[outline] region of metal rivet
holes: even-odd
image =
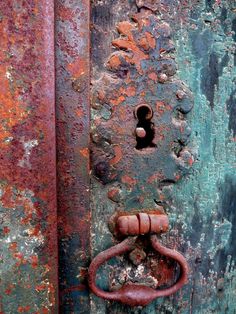
[[[163,83],[167,81],[168,79],[168,77],[165,73],[161,73],[158,78],[158,81],[161,83]]]
[[[183,99],[185,95],[184,91],[180,90],[179,89],[176,93],[177,98],[181,100],[182,99]]]

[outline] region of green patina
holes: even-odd
[[[175,240],[179,251],[183,252],[188,260],[190,267],[189,282],[182,291],[171,297],[159,299],[143,309],[131,309],[126,306],[118,304],[107,304],[99,298],[92,297],[92,313],[138,313],[142,314],[167,313],[235,313],[236,309],[235,295],[236,291],[235,249],[236,199],[236,180],[235,167],[236,163],[235,122],[235,81],[236,77],[235,60],[235,1],[218,1],[205,2],[201,1],[188,10],[189,19],[181,24],[173,19],[171,26],[175,29],[174,38],[176,49],[176,61],[178,65],[178,76],[188,84],[194,95],[194,108],[188,117],[192,130],[192,135],[190,143],[195,158],[195,162],[189,174],[173,185],[171,193],[169,187],[164,188],[164,193],[168,195],[169,205],[168,212],[171,224],[168,240]],[[93,246],[95,254],[112,245],[112,238],[107,225],[107,219],[117,209],[114,203],[105,203],[107,189],[101,190],[99,184],[93,179],[92,184],[97,199],[93,199]],[[124,267],[123,258],[113,261],[99,273],[98,282],[104,289],[109,288],[108,279],[108,272],[114,272],[114,268]]]
[[[198,8],[199,15],[196,20],[192,20],[193,30],[184,28],[176,34],[177,56],[180,77],[188,82],[194,94],[195,103],[191,119],[191,124],[193,132],[192,140],[197,151],[197,159],[191,174],[173,187],[174,196],[173,202],[178,210],[175,216],[177,225],[183,225],[183,237],[186,244],[187,253],[191,247],[193,251],[189,256],[192,271],[191,273],[190,286],[186,286],[184,300],[190,301],[192,313],[234,313],[236,309],[235,294],[236,289],[235,268],[235,242],[234,242],[236,206],[236,177],[235,168],[236,156],[235,133],[235,115],[231,106],[235,106],[235,98],[232,102],[235,89],[236,70],[234,64],[234,35],[231,31],[235,14],[233,1],[223,1],[221,5],[205,9],[201,12],[202,6]],[[192,289],[191,300],[189,300],[189,288]],[[189,313],[189,308],[181,311],[181,313]],[[233,119],[234,123],[230,123]]]

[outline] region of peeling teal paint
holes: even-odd
[[[235,243],[230,243],[230,239],[236,230],[234,210],[236,214],[236,175],[235,171],[236,161],[236,145],[233,130],[228,128],[230,117],[227,108],[227,103],[235,88],[236,70],[234,64],[235,43],[231,31],[231,22],[235,16],[233,2],[223,1],[222,5],[227,9],[228,14],[226,27],[220,20],[223,8],[219,6],[209,13],[203,11],[197,20],[193,22],[195,30],[182,28],[176,35],[177,52],[178,56],[179,74],[182,79],[187,79],[194,94],[195,104],[191,118],[191,125],[193,132],[192,140],[196,149],[197,159],[192,174],[173,187],[173,204],[179,209],[176,218],[176,228],[182,225],[183,236],[186,247],[186,252],[190,252],[189,259],[192,270],[190,280],[190,285],[185,289],[184,298],[191,306],[192,313],[234,313],[236,309],[236,302],[234,297],[236,289],[235,254],[234,257],[226,253],[235,250]],[[204,83],[208,85],[207,76],[203,82],[203,71],[208,65],[213,54],[219,59],[218,67],[223,66],[218,72],[213,65],[208,70],[220,75],[211,86],[214,90],[213,105],[204,93]],[[227,63],[222,66],[226,54],[229,58]],[[206,15],[210,17],[211,23],[204,21]],[[198,47],[201,47],[201,51],[195,51],[196,39]],[[218,281],[224,280],[219,291],[218,287]],[[189,308],[180,312],[189,314]],[[189,301],[189,289],[193,290]],[[225,259],[225,265],[223,264],[222,253]],[[199,257],[202,262],[195,262]],[[222,202],[228,199],[228,204]],[[231,195],[227,190],[232,189]],[[173,313],[177,312],[174,306]],[[226,214],[230,210],[230,215]]]
[[[194,109],[189,115],[189,119],[192,130],[191,144],[195,157],[195,162],[192,169],[188,175],[175,184],[171,191],[168,187],[163,189],[169,201],[168,213],[171,224],[170,234],[163,240],[171,244],[176,243],[180,251],[184,253],[189,262],[191,271],[188,285],[175,295],[168,298],[159,299],[143,309],[131,309],[123,305],[107,303],[100,299],[92,296],[91,304],[93,313],[101,314],[106,312],[113,313],[151,314],[190,313],[236,313],[236,271],[235,266],[236,252],[235,247],[236,235],[236,144],[235,133],[236,123],[235,82],[236,78],[235,57],[235,30],[236,8],[234,1],[196,1],[195,5],[177,3],[188,11],[182,20],[173,18],[171,25],[175,29],[174,38],[177,56],[178,75],[192,90],[194,97]],[[106,191],[100,189],[99,184],[93,181],[92,189],[99,190],[91,206],[97,210],[93,212],[92,242],[94,255],[112,245],[112,237],[107,225],[110,213],[115,211],[114,203],[109,203],[109,208],[105,205]],[[104,288],[108,288],[108,273],[113,271],[113,263],[101,271],[98,277],[98,281]],[[116,262],[117,268],[122,264],[123,258],[119,258]],[[169,17],[163,13],[163,18],[169,21]]]

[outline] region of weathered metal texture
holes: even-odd
[[[120,216],[116,222],[117,226],[118,232],[123,235],[129,236],[129,238],[106,250],[98,254],[92,261],[89,267],[88,276],[89,285],[92,292],[96,295],[106,300],[113,301],[118,301],[122,303],[133,307],[138,306],[146,306],[158,297],[165,297],[175,293],[187,283],[188,273],[188,265],[185,257],[175,250],[172,250],[161,245],[156,235],[163,232],[167,232],[168,228],[168,217],[166,215],[140,213],[136,215],[132,215]],[[157,290],[142,284],[136,284],[128,281],[119,289],[111,292],[100,289],[96,284],[96,274],[99,268],[106,262],[113,257],[130,252],[137,252],[136,243],[140,239],[145,235],[156,233],[156,234],[150,236],[151,247],[161,255],[172,259],[179,264],[180,268],[178,280],[174,284],[167,288]],[[135,264],[137,266],[137,258]]]
[[[139,213],[136,215],[129,215],[119,216],[116,223],[117,227],[117,232],[124,236],[137,235],[154,234],[158,234],[163,232],[167,232],[169,225],[168,216],[166,215],[154,214],[148,214],[144,212],[145,213]]]
[[[233,313],[236,309],[234,295],[236,287],[235,274],[235,228],[236,186],[235,167],[236,159],[235,136],[236,132],[235,115],[235,24],[235,4],[231,1],[155,1],[107,1],[93,1],[92,14],[92,55],[94,96],[92,100],[93,142],[93,152],[96,156],[93,160],[94,174],[97,178],[92,177],[91,189],[92,225],[92,246],[94,255],[111,246],[114,240],[106,223],[115,211],[136,210],[143,207],[154,209],[153,199],[164,205],[169,217],[171,228],[168,237],[163,238],[164,243],[177,248],[187,257],[190,266],[189,284],[181,292],[169,298],[160,299],[145,308],[132,310],[117,303],[106,303],[98,298],[92,296],[91,305],[92,313],[214,313]],[[140,9],[145,6],[155,11],[153,18],[163,23],[167,22],[174,31],[172,35],[176,47],[175,58],[178,68],[178,77],[189,85],[193,93],[195,106],[191,114],[192,148],[196,159],[193,169],[187,177],[173,184],[172,178],[168,178],[173,169],[165,171],[163,185],[159,183],[162,178],[155,177],[150,186],[144,181],[154,169],[163,165],[162,161],[144,168],[138,164],[134,152],[136,143],[135,130],[137,123],[131,112],[121,112],[127,103],[134,108],[141,103],[137,97],[132,103],[132,89],[125,91],[129,84],[133,84],[136,92],[142,90],[147,93],[152,82],[157,83],[151,79],[141,81],[138,75],[133,77],[128,73],[136,70],[132,64],[127,70],[125,62],[129,57],[120,58],[120,54],[126,55],[127,41],[132,42],[132,32],[126,30],[138,27],[129,17],[139,11],[139,16],[144,13]],[[166,268],[166,260],[149,257],[154,272],[147,272],[146,262],[142,260],[134,267],[130,262],[136,260],[131,255],[110,261],[98,274],[98,285],[105,290],[117,290],[127,281],[140,282],[149,276],[149,286],[154,287],[169,283],[176,266],[170,260]],[[115,30],[117,25],[124,20],[129,21],[124,28],[120,23],[121,41],[115,39],[115,45],[123,48],[112,64],[121,67],[118,72],[111,73],[106,66],[111,66],[112,40],[117,37]],[[125,137],[128,148],[124,156],[122,146]],[[133,38],[141,38],[143,28],[140,28]],[[137,44],[128,47],[138,53]],[[124,139],[119,133],[122,126],[125,134]],[[130,155],[133,159],[132,163],[126,164]],[[148,62],[144,58],[139,69]],[[147,251],[139,250],[145,258]],[[147,97],[143,103],[150,104]],[[97,93],[95,84],[100,84]],[[135,191],[139,179],[140,187]],[[158,128],[157,121],[152,120]],[[112,144],[118,145],[115,150]],[[147,66],[143,70],[146,75]],[[162,90],[164,95],[165,82]],[[95,147],[100,144],[100,150]],[[103,155],[103,160],[97,159]],[[139,79],[138,90],[136,83]],[[125,128],[122,120],[126,121]]]
[[[90,85],[89,68],[89,43],[90,39],[89,26],[89,0],[78,1],[56,0],[56,98],[57,102],[56,113],[57,135],[57,161],[58,183],[58,204],[59,252],[60,308],[62,313],[89,313],[88,291],[85,278],[89,255],[89,222],[90,218],[89,203],[89,115],[89,89]]]
[[[93,174],[100,184],[100,188],[91,189],[94,197],[93,207],[95,212],[99,211],[99,205],[96,200],[99,196],[101,187],[105,186],[107,194],[103,200],[103,204],[115,203],[109,215],[119,215],[127,211],[135,212],[148,208],[146,213],[165,210],[158,205],[165,205],[162,191],[165,186],[169,187],[180,179],[193,164],[193,156],[186,146],[191,132],[186,120],[186,114],[190,112],[193,105],[193,101],[191,93],[187,87],[178,77],[176,73],[177,68],[174,58],[174,47],[171,37],[171,28],[151,11],[143,8],[140,12],[133,14],[132,18],[118,23],[117,27],[120,37],[112,41],[113,46],[118,49],[108,57],[105,70],[93,83],[92,96],[93,120],[92,131],[92,150],[91,155]],[[174,261],[166,261],[166,271],[156,269],[152,266],[159,263],[160,257],[153,258],[156,252],[145,247],[147,258],[139,265],[145,270],[146,275],[141,276],[140,282],[131,275],[126,277],[125,282],[138,282],[144,286],[148,286],[147,291],[166,285],[173,285],[176,274]],[[145,133],[139,137],[136,128],[142,128]],[[112,278],[113,282],[119,284],[119,278]],[[97,225],[93,227],[95,235]],[[168,267],[168,263],[172,263],[172,267]]]
[[[180,267],[180,275],[177,281],[173,286],[159,290],[156,290],[147,286],[140,284],[129,283],[125,283],[120,289],[115,290],[112,292],[105,291],[99,288],[96,284],[96,273],[99,267],[100,267],[107,261],[113,257],[126,253],[134,249],[136,237],[133,237],[126,239],[120,243],[98,254],[93,260],[89,268],[89,284],[92,291],[98,296],[107,300],[112,301],[118,301],[132,307],[139,306],[145,306],[154,300],[159,297],[165,297],[175,293],[185,284],[187,283],[188,271],[188,267],[185,258],[179,253],[174,250],[169,249],[165,247],[160,244],[156,235],[152,235],[151,238],[152,247],[160,254],[169,258],[173,259],[179,263]]]
[[[164,23],[149,10],[144,10],[132,16],[133,22],[128,20],[119,23],[117,27],[121,37],[112,41],[112,45],[120,49],[112,53],[107,62],[107,71],[102,73],[98,80],[93,82],[94,88],[92,92],[93,122],[92,138],[94,144],[92,148],[92,158],[94,174],[103,184],[118,182],[123,186],[123,193],[126,189],[126,195],[123,201],[119,199],[119,206],[124,209],[141,208],[147,204],[151,209],[154,205],[156,200],[161,201],[161,187],[178,181],[187,168],[193,164],[193,157],[186,147],[191,131],[186,122],[185,115],[191,110],[193,103],[192,97],[190,92],[183,82],[178,79],[176,73],[176,66],[173,55],[174,47],[171,37],[171,30],[168,24]],[[135,135],[136,126],[144,126],[151,138],[144,136],[144,144]],[[152,109],[153,114],[152,118],[147,120],[143,115]],[[143,148],[146,140],[148,147]],[[134,114],[136,108],[136,118]]]
[[[52,0],[31,1],[8,0],[0,2],[0,120],[0,193],[1,197],[0,206],[0,313],[57,313],[57,247],[56,176],[54,89],[54,5]]]

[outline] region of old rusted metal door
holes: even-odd
[[[55,112],[54,105],[55,83],[54,70],[54,14],[53,1],[48,0],[36,1],[21,1],[8,0],[0,2],[0,125],[0,242],[0,313],[52,313],[56,311],[57,305],[57,228],[56,185]]]
[[[96,314],[147,313],[236,313],[235,227],[236,221],[236,129],[235,78],[236,4],[234,0],[55,0],[7,0],[0,3],[0,91],[0,145],[1,149],[0,208],[0,313],[89,313]]]

